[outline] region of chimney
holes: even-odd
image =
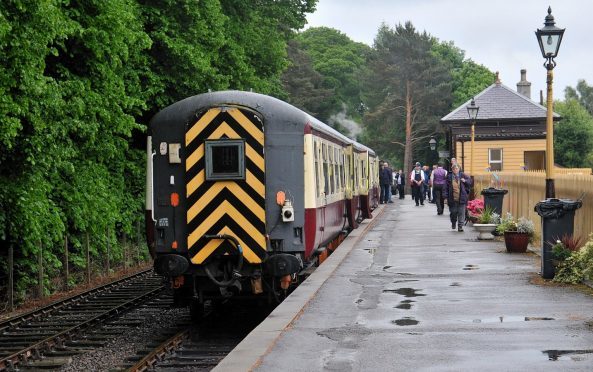
[[[521,74],[521,78],[520,82],[517,83],[517,92],[522,95],[530,99],[531,99],[531,83],[526,80],[526,69],[522,69],[520,70]]]

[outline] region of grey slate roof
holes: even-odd
[[[545,107],[535,102],[504,85],[494,83],[476,96],[475,101],[479,109],[477,121],[490,120],[506,120],[545,119],[547,111]],[[441,119],[441,123],[448,123],[464,121],[469,121],[467,106],[471,103],[470,99],[450,113]],[[554,113],[555,120],[560,117],[558,114]]]

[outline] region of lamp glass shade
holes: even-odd
[[[543,58],[555,58],[558,53],[562,38],[562,33],[551,33],[539,32],[537,34],[538,40],[542,54]]]
[[[472,99],[471,103],[467,107],[468,112],[470,120],[476,120],[477,116],[478,116],[479,106],[476,106],[474,99]]]
[[[437,148],[436,147],[437,142],[432,136],[429,142],[429,145],[431,150],[433,151]]]

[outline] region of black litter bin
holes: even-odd
[[[582,200],[561,199],[550,198],[539,202],[535,205],[535,210],[542,219],[542,256],[541,276],[546,279],[551,279],[555,276],[554,267],[552,261],[552,247],[556,241],[567,235],[572,235],[574,230],[574,212],[582,206]]]
[[[484,207],[490,206],[493,210],[497,214],[502,217],[502,205],[505,194],[509,191],[505,189],[499,189],[490,187],[485,189],[480,192],[484,197]]]

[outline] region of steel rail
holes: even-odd
[[[144,270],[98,287],[93,288],[88,290],[57,301],[40,308],[29,311],[4,320],[0,321],[0,333],[4,332],[8,328],[16,326],[20,323],[44,316],[53,311],[61,309],[87,297],[106,291],[142,276],[151,274],[153,271],[152,266],[150,269]]]
[[[125,370],[128,372],[143,372],[155,365],[157,361],[161,360],[165,354],[170,353],[180,347],[183,341],[189,337],[189,329],[184,329],[168,339],[152,350],[149,354],[144,357],[139,361],[132,366]]]
[[[15,369],[15,366],[32,358],[40,358],[42,353],[57,346],[62,346],[66,341],[70,340],[81,331],[88,329],[109,319],[114,318],[122,314],[122,313],[155,296],[162,292],[166,287],[160,286],[147,291],[142,294],[102,312],[90,319],[81,322],[31,345],[0,359],[0,371]],[[120,287],[135,279],[142,277],[142,274],[138,274],[118,281]],[[89,293],[85,293],[79,300],[89,298]],[[104,291],[92,291],[93,296],[99,294]],[[37,319],[41,317],[38,312],[34,311],[39,314],[32,318],[27,319]],[[112,285],[105,285],[111,289],[116,287]],[[69,304],[78,302],[74,301]],[[64,308],[62,306],[57,308]]]

